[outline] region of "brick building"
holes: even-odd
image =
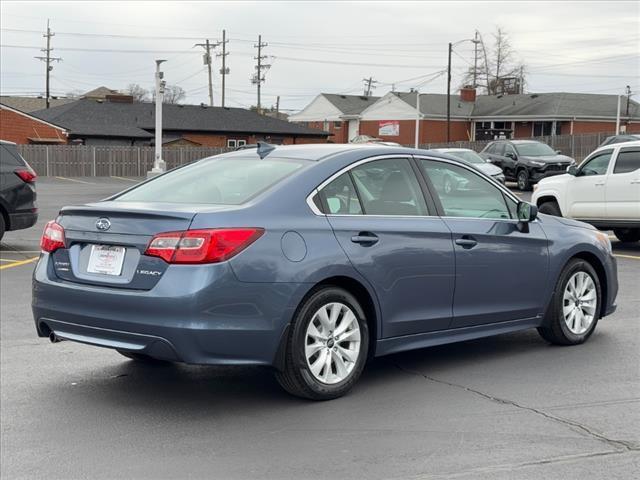
[[[164,104],[163,109],[163,144],[170,146],[194,146],[235,147],[261,140],[276,144],[325,143],[329,133],[256,113],[248,110],[236,108]],[[155,121],[155,104],[145,102],[134,103],[130,97],[118,96],[112,99],[108,96],[103,100],[85,99],[33,113],[38,118],[61,125],[68,130],[70,143],[89,145],[151,145],[154,137]]]
[[[593,133],[614,133],[615,129],[618,99],[616,95],[565,93],[520,94],[495,96],[479,95],[472,88],[462,88],[459,95],[450,95],[450,141],[502,138],[527,138],[546,135]],[[349,139],[357,135],[366,135],[405,145],[413,145],[415,138],[417,92],[390,92],[376,100],[357,114],[357,131],[350,132]],[[447,141],[447,115],[446,94],[420,94],[419,144],[440,143]],[[640,133],[640,104],[629,99],[627,112],[627,99],[623,97],[621,109],[621,126],[627,133]],[[317,108],[319,103],[317,98],[298,114],[290,116],[292,121],[304,120],[307,125],[322,121],[329,111]],[[344,136],[332,135],[334,141],[347,141]],[[328,101],[331,95],[321,94]]]
[[[0,103],[0,139],[19,144],[63,144],[67,143],[68,133],[66,129],[53,123],[48,122],[24,112]]]

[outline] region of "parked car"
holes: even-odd
[[[566,174],[541,181],[533,193],[532,200],[539,208],[541,212],[553,215],[574,218],[591,224],[602,230],[612,230],[618,239],[623,242],[638,242],[640,238],[640,141],[608,145],[597,149],[578,166],[571,166]]]
[[[199,364],[272,366],[282,387],[297,396],[321,400],[345,395],[358,379],[368,358],[402,351],[533,328],[552,344],[573,345],[587,341],[599,319],[614,311],[617,288],[616,264],[607,235],[577,221],[538,214],[535,206],[518,200],[511,192],[466,163],[432,152],[399,147],[335,145],[266,146],[218,155],[169,172],[100,202],[62,208],[57,218],[47,224],[41,242],[42,253],[34,272],[32,307],[38,335],[55,341],[68,340],[114,349],[132,360],[149,361],[156,359]],[[432,171],[446,169],[467,180],[467,189],[448,195],[433,186]]]
[[[623,135],[616,135],[607,137],[601,144],[600,146],[604,146],[614,144],[628,142],[636,141],[640,141],[640,134],[625,134]]]
[[[501,183],[505,183],[505,177],[500,167],[491,163],[486,160],[473,150],[460,148],[439,148],[431,150],[436,152],[451,155],[464,161],[470,164],[495,180]]]
[[[480,154],[485,159],[501,168],[507,180],[516,181],[520,190],[530,190],[532,185],[546,177],[563,174],[569,165],[575,162],[572,158],[561,154],[542,142],[527,140],[498,140],[487,145]]]
[[[34,225],[38,217],[38,210],[36,206],[36,190],[35,186],[36,174],[33,170],[19,153],[14,143],[0,140],[0,241],[6,231],[25,229]]]

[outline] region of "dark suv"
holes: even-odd
[[[485,159],[501,168],[507,181],[516,181],[520,190],[529,190],[533,184],[545,177],[566,173],[567,167],[576,162],[572,158],[561,154],[544,143],[530,140],[500,140],[489,143],[480,154]]]
[[[0,240],[6,231],[24,229],[31,227],[36,223],[38,216],[36,204],[36,193],[35,184],[36,174],[18,152],[15,144],[0,140]]]

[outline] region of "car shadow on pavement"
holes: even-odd
[[[68,392],[70,401],[80,401],[78,394],[93,405],[144,407],[146,414],[177,415],[186,411],[197,411],[204,415],[223,415],[232,411],[263,411],[281,407],[297,408],[300,404],[317,405],[291,396],[282,390],[275,379],[271,369],[264,367],[239,367],[193,366],[178,364],[146,364],[124,359],[119,363],[115,363],[97,371],[92,370],[85,380],[79,379],[73,392],[48,386],[49,392],[43,393],[53,395],[61,402]],[[534,364],[540,358],[547,356],[551,347],[539,338],[535,331],[528,331],[392,355],[371,360],[353,392],[346,397],[367,397],[381,393],[388,397],[389,382],[395,385],[407,381],[407,370],[423,372],[430,376],[461,373],[472,367],[490,369],[493,363],[519,361],[520,366],[530,364],[529,368],[540,368]],[[522,356],[529,356],[531,360],[522,361]]]

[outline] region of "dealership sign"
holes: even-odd
[[[379,121],[378,124],[379,129],[378,134],[380,136],[399,136],[400,125],[399,121]]]

